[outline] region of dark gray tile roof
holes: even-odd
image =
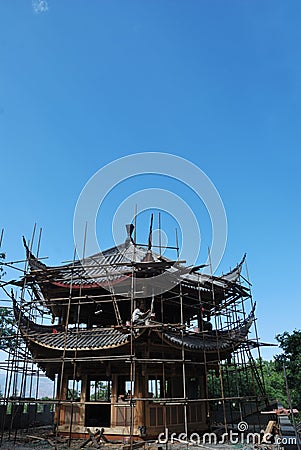
[[[27,249],[27,253],[31,270],[37,272],[38,278],[65,285],[70,285],[71,281],[73,286],[80,285],[107,284],[111,282],[115,283],[131,275],[132,265],[133,264],[141,268],[147,256],[147,248],[135,245],[130,241],[126,241],[125,243],[75,262],[57,267],[49,267],[37,260],[33,254]],[[189,269],[182,265],[173,266],[173,262],[167,258],[161,256],[154,252],[151,252],[151,257],[153,261],[153,269],[156,264],[160,270],[160,267],[172,275],[180,268],[184,271],[180,278],[187,283],[191,283],[200,287],[208,285],[211,289],[212,283],[218,288],[224,289],[230,284],[237,283],[245,258],[230,272],[219,277],[214,277],[204,274],[189,273]]]
[[[178,346],[182,346],[182,341],[185,348],[192,350],[215,351],[220,350],[224,350],[236,348],[246,337],[251,324],[249,326],[245,326],[236,332],[230,331],[225,333],[218,331],[217,333],[213,332],[207,332],[195,334],[186,334],[182,337],[179,333],[163,333],[163,337],[167,340],[174,344]]]
[[[97,329],[72,331],[52,333],[38,333],[34,331],[27,331],[23,330],[23,336],[28,340],[41,346],[42,346],[58,350],[74,351],[79,350],[94,350],[114,348],[129,342],[130,335],[121,332],[115,329],[103,329],[99,328]]]
[[[14,299],[14,313],[22,334],[25,340],[43,347],[52,348],[52,349],[74,351],[79,349],[84,350],[113,348],[128,343],[131,335],[128,331],[123,332],[114,328],[102,328],[82,329],[70,328],[66,333],[62,326],[58,325],[49,326],[37,324],[25,316]]]
[[[81,350],[79,351],[109,349],[123,345],[129,342],[131,334],[128,330],[121,330],[113,328],[71,329],[66,332],[59,326],[48,326],[36,324],[25,316],[14,302],[14,311],[20,327],[24,339],[39,346],[53,349],[61,351],[63,350],[72,351]],[[254,309],[247,318],[238,326],[232,329],[225,331],[212,331],[201,333],[190,333],[178,331],[165,331],[163,328],[155,332],[166,341],[177,346],[183,346],[190,350],[217,351],[237,348],[240,343],[244,341],[253,322],[254,318]]]
[[[183,333],[183,337],[180,333],[170,332],[164,332],[163,336],[165,340],[169,341],[173,344],[180,346],[184,345],[184,347],[193,350],[214,351],[232,349],[237,348],[246,338],[250,328],[254,320],[254,314],[255,306],[247,318],[234,328],[227,330],[220,330],[206,331],[203,333]]]

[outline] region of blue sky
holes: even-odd
[[[300,168],[301,58],[300,1],[176,1],[78,1],[47,0],[48,11],[39,11],[40,2],[5,0],[0,3],[0,132],[2,201],[0,228],[5,227],[4,249],[9,260],[23,258],[21,235],[30,236],[35,222],[43,228],[41,254],[54,264],[73,257],[72,223],[75,204],[84,185],[96,171],[116,158],[138,152],[165,152],[184,157],[200,167],[214,183],[224,201],[229,227],[227,248],[219,270],[225,271],[247,252],[249,270],[257,307],[259,334],[264,341],[272,342],[275,334],[300,328]],[[107,210],[102,211],[98,221],[98,231],[102,237],[106,235],[112,212],[122,198],[135,190],[160,184],[183,195],[202,223],[202,208],[192,194],[178,188],[170,181],[148,177],[136,179],[113,194]],[[205,217],[202,224],[205,235],[209,229]],[[140,228],[141,239],[145,241],[147,232]],[[274,352],[267,349],[267,358]]]

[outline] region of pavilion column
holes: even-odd
[[[206,402],[201,402],[201,403],[199,407],[201,411],[200,417],[201,416],[200,422],[202,423],[205,429],[209,418],[208,415],[209,410],[207,412],[208,405],[206,405]],[[206,386],[208,381],[205,373],[203,373],[200,377],[199,381],[200,385],[200,398],[203,399],[207,397],[207,395],[206,390],[207,392]]]
[[[112,427],[116,427],[118,409],[116,405],[118,400],[117,393],[118,395],[118,375],[114,374],[112,374],[112,381],[111,400],[111,422],[110,426]]]
[[[136,373],[135,382],[134,396],[136,399],[136,404],[134,409],[135,413],[134,418],[134,428],[136,429],[140,426],[144,426],[145,424],[145,401],[143,400],[137,400],[140,398],[145,398],[146,396],[146,377],[144,373],[138,372]]]
[[[85,426],[85,404],[86,400],[87,382],[87,376],[86,374],[82,374],[82,379],[81,377],[82,382],[80,398],[80,401],[81,403],[79,407],[79,425],[81,426]]]
[[[67,395],[68,379],[68,375],[64,374],[63,378],[61,381],[61,376],[59,374],[57,381],[57,389],[56,398],[58,401],[62,401],[66,399]],[[65,409],[63,405],[57,404],[55,408],[54,419],[54,421],[58,426],[65,423]]]
[[[59,400],[60,398],[60,391],[59,393],[60,385],[60,377],[59,375],[56,381],[56,397],[55,395],[56,400]],[[54,424],[59,425],[58,415],[59,411],[59,407],[56,403],[54,410]]]

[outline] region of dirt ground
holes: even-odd
[[[30,449],[43,450],[80,450],[85,442],[85,439],[74,439],[69,443],[68,438],[63,438],[55,435],[51,428],[42,427],[34,430],[19,430],[17,434],[5,432],[2,438],[0,450],[26,450]],[[176,443],[170,444],[158,444],[149,441],[143,445],[138,447],[142,450],[205,450],[222,449],[235,450],[239,449],[244,450],[273,450],[277,446],[269,445],[246,445],[242,444],[230,445],[226,444],[222,445],[192,445]],[[98,448],[102,450],[130,450],[129,445],[117,444],[107,444],[99,443],[99,447],[96,443],[90,442],[83,449],[88,450]]]

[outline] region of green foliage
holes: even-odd
[[[13,348],[15,344],[15,338],[14,340],[15,331],[14,329],[15,319],[11,309],[4,307],[0,307],[0,350],[9,350],[9,348]],[[3,269],[2,265],[0,265],[0,280],[5,273]],[[0,259],[5,259],[5,254],[0,252]]]
[[[76,401],[80,401],[80,391],[76,390],[77,389],[72,389],[68,388],[67,393],[67,399],[69,400]],[[47,399],[48,401],[48,397],[44,399]]]
[[[14,327],[15,323],[15,319],[11,309],[4,307],[0,307],[0,350],[8,350],[15,346],[15,331]]]
[[[286,332],[276,336],[283,353],[275,357],[275,361],[256,361],[257,371],[260,375],[262,369],[262,371],[267,396],[271,402],[276,400],[285,407],[289,407],[287,391],[284,377],[283,364],[285,364],[287,374],[287,378],[293,407],[301,410],[301,330],[296,330],[291,333]],[[225,397],[238,396],[248,397],[249,396],[262,396],[261,392],[254,376],[254,372],[248,364],[242,370],[230,364],[221,365],[222,384],[221,383],[220,374],[213,371],[209,374],[208,381],[209,395],[212,399],[222,397],[222,385],[224,390]]]
[[[249,364],[242,368],[226,364],[221,367],[221,370],[224,393],[225,397],[262,397],[263,395],[254,375],[254,367],[253,370]],[[266,361],[258,359],[255,363],[256,370],[258,375],[261,376],[261,370],[263,377],[266,391],[266,395],[271,402],[276,400],[281,403],[284,407],[288,407],[286,388],[282,369],[280,370],[275,361]],[[220,375],[211,370],[208,377],[208,386],[210,398],[217,398],[222,397],[222,388]]]
[[[231,364],[225,364],[221,366],[221,373],[217,373],[214,371],[209,371],[208,381],[209,397],[214,398],[222,397],[222,389],[223,389],[225,397],[258,397],[262,396],[260,389],[256,381],[253,370],[250,365],[242,367]],[[259,360],[257,366],[257,370],[259,370]]]
[[[283,374],[283,371],[279,371],[277,365],[275,361],[262,361],[262,366],[263,376],[265,381],[265,385],[267,396],[270,401],[276,400],[281,403],[284,407],[288,407],[287,400],[287,395],[285,386],[285,382]]]
[[[301,330],[294,330],[291,334],[287,332],[276,336],[277,341],[278,341],[283,353],[275,357],[275,362],[277,370],[283,374],[283,364],[286,368],[287,378],[293,407],[301,409],[301,392],[300,388],[301,384]]]
[[[99,380],[95,381],[91,381],[90,384],[90,401],[109,401],[110,393],[110,389],[111,385],[109,381],[102,381]]]

